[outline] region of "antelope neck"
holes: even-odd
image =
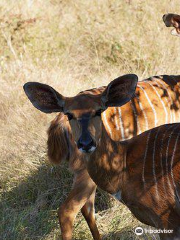
[[[126,150],[126,146],[125,142],[114,142],[108,135],[102,123],[102,135],[97,147],[97,148],[94,153],[89,155],[87,161],[88,159],[88,171],[91,177],[98,186],[104,190],[112,194],[114,194],[122,190],[123,185],[124,181],[124,177],[126,170],[126,153],[125,148]]]

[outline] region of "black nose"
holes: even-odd
[[[84,141],[80,138],[77,143],[77,145],[78,149],[82,151],[83,152],[89,153],[94,151],[96,147],[96,143],[94,142],[92,138],[88,141]]]

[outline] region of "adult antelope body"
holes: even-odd
[[[99,240],[100,236],[95,222],[94,213],[94,201],[96,188],[96,184],[92,181],[88,174],[86,165],[84,161],[84,154],[78,148],[89,151],[95,147],[95,140],[83,135],[77,140],[71,132],[71,128],[70,124],[74,124],[76,118],[78,118],[83,131],[87,128],[89,115],[81,123],[81,116],[79,119],[78,115],[87,111],[85,103],[90,104],[91,108],[91,113],[93,117],[92,122],[100,121],[100,114],[102,110],[99,106],[99,100],[101,95],[108,90],[105,87],[82,92],[73,98],[65,98],[47,85],[32,82],[25,84],[24,89],[27,95],[34,106],[45,113],[58,112],[62,112],[52,122],[48,132],[48,155],[52,161],[58,163],[63,159],[68,159],[70,167],[75,174],[73,188],[64,204],[60,207],[59,214],[59,219],[61,227],[63,240],[72,240],[72,228],[74,219],[80,208],[88,224],[95,240]],[[125,105],[121,107],[111,107],[104,111],[101,115],[103,123],[103,129],[106,129],[106,133],[108,141],[115,140],[125,140],[147,130],[165,123],[178,122],[180,118],[179,113],[180,104],[179,95],[180,76],[159,76],[150,78],[138,83],[135,95],[133,99]],[[122,88],[125,84],[125,79],[128,83],[129,74],[115,80],[123,81]],[[100,136],[101,131],[94,128],[93,136]],[[98,157],[103,160],[103,151],[96,151]],[[107,154],[106,148],[104,148],[105,154]],[[112,106],[110,101],[108,106]],[[77,109],[75,114],[73,109]],[[77,145],[73,141],[76,140]]]

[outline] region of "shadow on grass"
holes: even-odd
[[[3,193],[1,198],[0,207],[1,214],[0,219],[1,224],[0,239],[10,239],[8,240],[17,239],[41,239],[53,229],[57,226],[57,220],[55,216],[56,214],[55,212],[60,204],[65,198],[72,181],[71,175],[63,168],[52,168],[44,163],[35,171],[28,177],[12,189],[8,190],[8,187]]]
[[[66,165],[59,167],[52,167],[44,163],[31,173],[32,174],[13,187],[6,186],[6,189],[2,192],[0,200],[0,239],[6,240],[37,239],[44,239],[55,229],[59,229],[57,214],[57,210],[61,204],[66,198],[71,189],[73,176],[67,169]],[[98,191],[96,199],[96,211],[107,209],[110,205],[110,199],[107,194],[102,191]],[[60,231],[58,231],[57,238],[52,237],[52,239],[60,239]]]

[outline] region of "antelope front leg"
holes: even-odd
[[[87,170],[84,170],[77,174],[76,175],[74,181],[73,188],[65,202],[63,203],[59,209],[58,214],[62,237],[63,240],[72,240],[73,223],[77,214],[80,210],[81,208],[86,209],[86,207],[85,206],[89,206],[90,202],[94,204],[94,201],[96,186],[89,176]],[[87,221],[90,228],[94,238],[94,240],[100,240],[100,238],[97,227],[95,222],[94,215],[86,213],[82,215],[87,216]],[[86,204],[87,200],[88,201],[87,205]],[[82,210],[83,212],[86,210]],[[89,225],[89,221],[90,221],[90,225]],[[94,206],[92,209],[93,210]]]
[[[101,238],[96,224],[95,217],[95,212],[94,205],[95,199],[96,187],[95,187],[93,192],[88,200],[82,208],[81,211],[86,221],[87,222],[92,234],[93,238],[96,240],[101,240]]]

